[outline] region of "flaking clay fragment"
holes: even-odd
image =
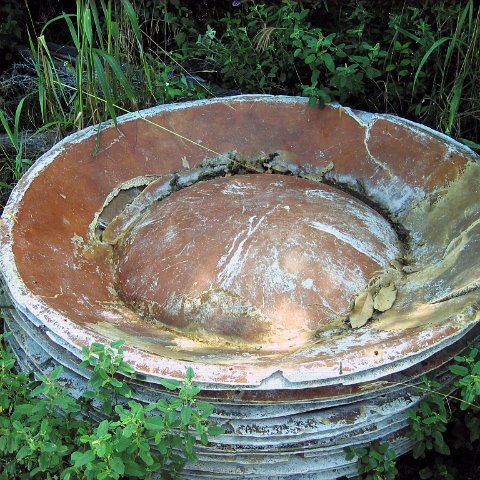
[[[383,312],[391,308],[396,299],[397,291],[393,283],[392,283],[387,286],[380,289],[378,293],[375,295],[373,305],[374,309]]]
[[[361,327],[365,325],[370,318],[372,317],[374,309],[374,302],[370,291],[365,291],[360,294],[355,300],[354,308],[353,309],[349,316],[349,320],[352,328],[356,329]]]

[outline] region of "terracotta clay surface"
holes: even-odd
[[[356,474],[355,464],[345,460],[344,447],[386,438],[399,453],[411,448],[406,410],[423,397],[416,387],[425,373],[433,373],[447,386],[449,361],[479,335],[480,233],[480,165],[474,152],[440,133],[397,117],[356,111],[336,105],[311,109],[304,98],[260,96],[235,97],[164,106],[121,117],[117,127],[103,127],[97,152],[97,127],[73,134],[40,158],[14,190],[0,222],[0,268],[7,300],[16,308],[8,311],[7,328],[15,334],[9,339],[22,367],[42,375],[59,363],[65,367],[62,379],[76,391],[84,390],[87,374],[78,368],[83,345],[126,339],[125,359],[146,377],[136,385],[138,401],[147,401],[169,395],[159,384],[160,378],[182,378],[190,365],[206,399],[215,403],[214,419],[225,426],[225,433],[207,447],[199,446],[199,463],[188,468],[185,478],[252,478],[327,479]]]
[[[318,328],[326,325],[348,310],[352,297],[366,286],[373,274],[386,267],[401,252],[392,226],[374,210],[356,199],[332,187],[296,177],[279,175],[239,175],[202,182],[172,194],[168,199],[155,203],[129,233],[118,251],[117,281],[123,298],[146,318],[155,323],[160,322],[194,335],[201,335],[210,343],[216,335],[249,342],[273,344],[282,343],[292,348],[312,340]]]

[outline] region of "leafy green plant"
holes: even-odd
[[[455,385],[459,389],[460,403],[460,410],[464,412],[462,429],[462,438],[463,444],[472,449],[474,443],[480,441],[480,351],[478,347],[472,347],[465,355],[457,356],[455,358],[456,363],[450,367],[450,371],[456,376]]]
[[[430,46],[423,56],[416,70],[413,85],[414,90],[420,74],[425,74],[424,69],[431,61],[432,57],[436,57],[439,64],[437,68],[438,75],[435,94],[439,97],[435,99],[439,111],[436,115],[437,127],[449,134],[461,130],[462,118],[468,109],[461,109],[462,99],[466,99],[465,91],[472,91],[478,83],[480,74],[478,57],[480,33],[480,9],[470,0],[461,9],[456,11],[456,23],[451,23],[450,31],[445,35],[433,38]],[[446,10],[451,14],[452,10]]]
[[[212,21],[198,37],[195,45],[186,50],[190,59],[203,58],[211,71],[216,71],[215,81],[244,92],[287,93],[309,96],[312,104],[335,100],[370,110],[384,110],[417,119],[445,132],[463,138],[470,136],[474,141],[466,139],[470,146],[478,149],[478,106],[475,87],[479,82],[480,8],[471,0],[463,4],[434,3],[422,2],[416,5],[392,4],[390,12],[375,12],[367,1],[343,2],[307,2],[286,0],[278,4],[243,2],[241,8],[230,11],[216,22]]]
[[[413,452],[414,458],[425,457],[425,452],[433,450],[443,455],[450,455],[450,449],[446,443],[444,437],[447,427],[450,418],[445,405],[444,395],[435,392],[440,389],[440,384],[433,380],[425,379],[425,384],[428,391],[433,392],[427,397],[421,401],[415,409],[411,409],[408,413],[410,418],[411,430],[411,437],[416,443]]]
[[[451,366],[450,370],[457,378],[455,385],[459,390],[461,398],[460,407],[461,410],[465,410],[470,409],[476,411],[480,411],[480,406],[478,405],[480,397],[480,361],[479,348],[474,347],[465,355],[455,357],[456,364]]]
[[[456,461],[450,458],[452,451],[460,451],[465,452],[477,450],[480,437],[480,406],[478,402],[480,395],[480,362],[479,351],[478,347],[472,347],[464,355],[456,356],[454,364],[449,367],[450,371],[455,377],[453,385],[458,393],[453,394],[441,392],[439,383],[432,380],[425,380],[425,387],[421,389],[430,394],[419,403],[417,407],[409,411],[411,427],[411,438],[417,442],[413,452],[413,458],[422,460],[418,470],[420,480],[441,478],[449,480],[456,480],[458,476]],[[449,400],[448,409],[445,403]]]
[[[373,442],[368,448],[362,447],[357,448],[349,446],[346,450],[346,460],[358,459],[358,472],[363,480],[394,480],[398,472],[396,465],[396,456],[395,452],[387,442]]]
[[[208,444],[208,435],[219,435],[223,430],[219,427],[209,425],[208,418],[214,410],[210,404],[195,400],[200,388],[193,382],[193,372],[190,368],[183,383],[164,379],[163,384],[173,395],[172,399],[160,399],[154,403],[147,405],[128,399],[133,393],[125,378],[134,374],[133,368],[123,360],[123,342],[114,342],[108,346],[95,343],[89,348],[84,348],[84,360],[82,366],[91,369],[90,390],[77,399],[72,398],[67,389],[61,385],[62,367],[56,367],[53,371],[37,380],[26,374],[15,370],[15,358],[3,341],[8,334],[0,335],[0,480],[32,478],[72,480],[105,480],[125,478],[152,478],[156,472],[169,479],[177,478],[186,462],[196,459],[194,445],[197,436],[203,444]],[[101,412],[110,414],[102,419]]]

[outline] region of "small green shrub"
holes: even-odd
[[[91,390],[85,393],[78,399],[74,399],[60,382],[62,367],[56,367],[49,375],[43,376],[37,381],[27,374],[15,371],[15,358],[3,341],[6,335],[0,335],[0,480],[20,479],[105,480],[125,478],[151,478],[156,472],[166,479],[176,479],[187,461],[192,461],[196,458],[194,446],[196,435],[204,445],[208,443],[208,435],[217,435],[224,431],[218,426],[209,426],[208,418],[214,410],[210,404],[195,400],[200,388],[193,382],[193,372],[190,368],[183,383],[165,379],[162,384],[176,394],[171,400],[161,399],[147,406],[129,399],[133,392],[125,380],[134,374],[133,368],[123,360],[122,342],[114,342],[109,346],[94,343],[90,348],[84,348],[84,360],[81,365],[92,370],[89,386]],[[105,419],[99,412],[109,414]]]
[[[469,409],[477,412],[480,410],[480,406],[478,405],[480,397],[480,361],[479,348],[474,347],[465,356],[455,356],[456,364],[450,367],[450,371],[457,377],[455,384],[459,389],[460,397],[461,395],[460,409],[465,410]]]
[[[361,448],[349,447],[345,450],[347,454],[346,459],[351,460],[358,457],[358,472],[363,480],[394,480],[398,472],[396,465],[396,456],[395,452],[387,442],[373,442],[368,448],[360,447]]]
[[[433,393],[420,402],[416,408],[408,411],[411,427],[411,437],[416,443],[413,452],[414,458],[424,458],[426,451],[433,450],[443,455],[450,455],[450,449],[446,443],[444,437],[450,417],[447,411],[445,404],[444,395],[435,392],[440,388],[440,384],[435,381],[425,379],[426,388]]]

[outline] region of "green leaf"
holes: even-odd
[[[331,55],[327,53],[326,53],[322,55],[322,60],[323,60],[325,65],[330,72],[334,72],[335,70],[335,64],[333,59]]]
[[[71,459],[74,463],[75,468],[80,468],[86,465],[91,462],[96,458],[95,453],[91,450],[86,450],[85,452],[81,452],[77,451],[73,453],[72,452]]]
[[[92,56],[96,74],[100,83],[106,106],[110,116],[115,126],[117,124],[115,108],[111,94],[111,87],[106,77],[104,69],[96,49],[92,55]],[[102,345],[102,352],[104,348]]]
[[[449,116],[448,123],[445,130],[446,134],[450,135],[458,112],[463,90],[463,82],[461,81],[455,84],[453,88],[453,93],[449,108]]]
[[[98,426],[96,430],[96,434],[99,436],[103,436],[106,435],[109,429],[110,422],[107,420],[103,420]]]
[[[63,366],[56,366],[52,371],[49,376],[52,380],[57,380],[61,374],[63,370]]]
[[[140,458],[144,461],[147,466],[151,466],[154,462],[154,460],[150,452],[150,447],[148,443],[141,443],[139,447],[139,454]]]
[[[145,478],[146,473],[145,468],[138,463],[131,459],[126,459],[125,462],[125,471],[124,473],[128,476],[139,478]]]
[[[443,37],[435,42],[424,55],[422,58],[415,74],[412,89],[412,91],[415,91],[415,88],[418,77],[423,67],[429,58],[432,53],[437,49],[444,43],[451,40],[451,37]]]
[[[460,365],[454,365],[450,366],[450,371],[454,374],[463,377],[467,375],[468,375],[469,371],[467,367]]]
[[[152,417],[147,417],[144,422],[144,425],[147,430],[157,431],[164,430],[165,428],[165,424],[164,419],[160,416],[150,416]]]
[[[134,374],[136,369],[126,362],[122,360],[119,365],[118,370],[121,373],[128,375]]]
[[[200,410],[200,411],[204,417],[208,417],[212,414],[214,409],[212,404],[205,402],[197,402],[196,405],[197,409]]]
[[[15,458],[19,461],[23,460],[25,457],[29,456],[32,452],[31,448],[29,446],[25,445],[21,447],[17,453]]]
[[[186,378],[187,382],[191,382],[194,377],[194,370],[190,367],[188,367],[186,373]]]
[[[222,426],[218,426],[209,426],[207,430],[209,436],[217,436],[223,434],[224,434],[224,429]]]
[[[305,58],[304,62],[307,66],[308,65],[312,63],[316,60],[316,54],[310,54]]]
[[[110,459],[109,464],[110,468],[115,472],[120,475],[123,475],[125,472],[125,465],[122,459],[118,456],[115,456]]]
[[[413,455],[414,459],[423,458],[425,455],[425,444],[422,442],[418,443],[417,444],[413,450]]]
[[[192,415],[192,408],[189,406],[184,406],[181,411],[181,421],[183,425],[188,425],[190,422]]]
[[[40,385],[35,388],[31,391],[31,396],[34,397],[35,397],[44,393],[48,388],[48,387],[45,383],[41,383]],[[31,409],[31,406],[30,407]]]
[[[129,422],[125,427],[122,432],[122,435],[127,438],[130,438],[134,432],[136,428],[135,424],[133,422]],[[146,426],[146,428],[150,428],[148,427]]]
[[[439,431],[433,431],[433,436],[435,440],[435,451],[436,451],[441,454],[446,455],[450,455],[450,450],[447,444],[446,444],[442,435]]]
[[[179,388],[180,383],[176,380],[170,379],[163,379],[158,382],[161,384],[161,385],[170,390],[175,390],[178,388]]]
[[[421,480],[425,480],[429,479],[433,477],[433,473],[431,469],[428,467],[426,467],[418,471],[420,479]]]

